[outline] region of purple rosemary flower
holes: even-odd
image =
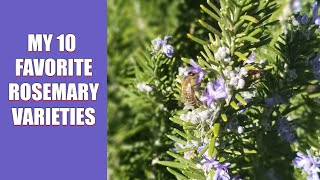
[[[168,44],[167,43],[169,38],[173,37],[171,36],[165,36],[164,39],[161,44],[162,46],[162,51],[167,57],[172,58],[173,54],[173,46],[172,46]]]
[[[205,74],[204,70],[192,59],[190,59],[191,68],[190,66],[189,69],[184,73],[184,77],[185,77],[191,72],[198,74],[197,78],[197,82],[198,84],[201,83],[202,80]]]
[[[214,86],[212,86],[212,82],[208,82],[205,89],[203,94],[200,99],[200,101],[204,102],[208,102],[207,103],[208,108],[211,104],[213,102],[219,99],[224,98],[227,96],[227,92],[226,87],[224,83],[224,79],[222,77],[218,77],[214,84]]]
[[[199,153],[203,150],[206,145],[201,145],[203,146],[198,147],[197,152]]]
[[[210,157],[206,154],[208,153],[206,152],[202,155],[203,159],[201,161],[202,165],[203,163],[202,169],[206,172],[207,172],[212,169],[215,169],[215,173],[213,179],[214,180],[229,180],[230,178],[230,177],[228,173],[228,169],[227,168],[229,167],[230,163],[220,163],[219,161],[215,160],[214,156]],[[200,146],[197,151],[200,152],[202,151],[205,146],[205,145],[201,146]]]
[[[297,19],[299,23],[300,24],[307,24],[309,20],[307,14],[304,13],[304,14],[298,16]]]
[[[312,18],[314,22],[315,20],[318,16],[318,13],[319,5],[317,1],[315,1],[315,2],[312,6]]]
[[[317,157],[313,157],[308,149],[307,151],[306,149],[307,155],[304,154],[300,152],[297,153],[297,157],[293,160],[294,167],[297,168],[303,169],[308,175],[308,179],[313,180],[318,180],[320,179],[318,175],[318,174],[320,171],[319,167],[320,165],[320,159]]]
[[[166,45],[168,43],[168,39],[172,38],[172,36],[167,36],[169,35],[165,36],[162,42],[162,45]]]
[[[159,37],[153,40],[152,41],[152,53],[157,53],[161,48],[161,52],[165,54],[167,57],[172,58],[173,56],[174,49],[173,46],[168,44],[168,39],[172,37],[173,36],[165,36],[163,40]]]
[[[172,46],[168,44],[166,43],[168,43],[168,39],[172,37],[173,36],[165,36],[163,41],[161,43],[162,51],[167,57],[172,58],[173,54],[173,46]]]
[[[201,163],[204,165],[202,167],[204,171],[208,171],[212,169],[214,169],[212,168],[216,166],[215,165],[219,164],[219,162],[215,160],[216,159],[212,156],[213,157],[209,158],[205,155],[204,154],[202,161],[201,159]]]
[[[249,64],[256,62],[255,61],[255,56],[254,52],[251,52],[251,53],[249,57],[245,62]]]
[[[173,56],[173,50],[174,52],[173,47],[174,46],[168,45],[166,45],[162,47],[162,51],[167,57],[172,58]]]
[[[315,1],[315,2],[312,6],[312,20],[315,24],[316,25],[320,27],[320,16],[318,16],[318,13],[319,5],[317,1]]]
[[[301,6],[300,0],[293,0],[292,4],[291,5],[291,9],[293,13],[297,13],[301,11],[302,7]]]
[[[213,178],[215,180],[230,180],[230,177],[228,173],[228,169],[227,169],[230,164],[231,163],[219,163],[213,166],[217,169],[216,170]]]
[[[208,151],[206,151],[202,156],[203,160],[202,158],[201,163],[203,164],[202,169],[206,171],[212,169],[214,166],[215,165],[219,163],[219,162],[215,160],[214,156],[212,154],[212,157],[209,157],[208,155]],[[203,146],[198,147],[197,152],[199,153],[203,150],[206,145],[201,145]]]
[[[294,125],[285,118],[281,118],[283,119],[279,119],[279,123],[277,129],[278,133],[279,133],[281,138],[285,141],[289,142],[290,143],[294,142],[298,139],[296,139],[296,135]]]

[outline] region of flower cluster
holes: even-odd
[[[209,118],[211,111],[209,110],[205,110],[203,111],[199,108],[195,109],[191,111],[188,111],[187,114],[182,114],[180,115],[180,119],[185,121],[189,121],[193,124],[198,124],[205,121]]]
[[[232,95],[232,89],[243,89],[245,85],[245,78],[248,74],[246,67],[237,67],[233,69],[230,65],[228,69],[222,70],[221,76],[217,76],[214,80],[207,83],[199,100],[203,103],[204,107],[192,109],[192,108],[184,114],[180,114],[180,119],[186,122],[190,122],[198,127],[199,132],[198,136],[202,139],[197,144],[203,143],[206,144],[210,143],[205,134],[207,133],[204,127],[213,128],[214,121],[218,118],[218,115],[222,107],[221,100],[226,100],[227,104]],[[211,178],[216,180],[225,179],[230,179],[228,172],[229,163],[221,163],[213,157],[209,157],[207,152],[202,156],[201,167],[204,171],[207,178]],[[191,65],[187,70],[184,68],[179,68],[179,75],[185,78],[192,72],[198,75],[196,81],[196,83],[200,85],[206,72],[192,59],[189,60]],[[230,54],[230,49],[226,47],[222,46],[214,53],[215,60],[225,64],[230,62],[231,59]],[[188,141],[186,146],[179,145],[179,147],[184,150],[184,158],[191,159],[195,157],[195,153],[194,148],[197,147],[196,143]],[[255,56],[253,51],[244,63],[249,64],[255,63]],[[240,135],[246,130],[241,126],[237,126],[236,130]],[[219,138],[215,142],[215,146],[219,146]],[[252,98],[253,95],[249,93],[248,97]],[[211,170],[215,172],[214,175],[210,174]],[[205,146],[200,146],[197,151],[204,147]],[[246,91],[240,92],[245,93]]]
[[[152,91],[152,87],[143,82],[144,83],[139,83],[136,85],[137,89],[143,92],[151,92]]]
[[[208,155],[208,151],[207,151],[203,154],[201,162],[202,166],[201,167],[207,175],[209,175],[209,171],[213,169],[215,170],[215,173],[213,177],[210,177],[214,180],[229,180],[231,179],[229,174],[228,173],[228,168],[230,164],[231,163],[220,163],[220,162],[216,160],[214,156],[209,157]],[[201,152],[204,147],[205,146],[202,146],[198,148],[198,152]]]
[[[179,148],[184,150],[185,151],[184,154],[184,158],[189,160],[197,156],[196,155],[196,154],[194,149],[198,147],[198,141],[191,140],[190,142],[189,140],[185,146],[181,145],[183,144],[177,143],[176,144],[178,147]]]
[[[303,24],[301,25],[308,24],[311,20],[313,21],[311,22],[320,27],[320,16],[318,14],[319,7],[319,3],[316,1],[315,1],[311,8],[312,12],[312,17],[309,19],[308,15],[304,13],[304,14],[299,15],[297,18],[297,20],[293,19],[293,25],[297,26],[299,24]],[[291,7],[293,13],[298,13],[300,12],[302,8],[300,0],[294,0]]]
[[[227,69],[223,71],[223,72],[225,76],[229,81],[229,84],[230,86],[235,88],[236,89],[240,89],[244,88],[245,84],[244,76],[245,78],[249,72],[243,67],[238,67],[233,70],[227,70]]]
[[[312,19],[315,24],[320,27],[320,16],[318,15],[319,5],[317,1],[316,0],[312,7]]]
[[[306,150],[307,154],[307,155],[304,154],[300,152],[297,153],[297,157],[293,160],[294,167],[296,168],[303,169],[304,172],[308,174],[308,180],[319,180],[320,178],[319,178],[320,166],[320,159],[317,157],[312,156],[309,150]]]
[[[214,55],[214,56],[217,61],[230,62],[231,59],[229,55],[230,55],[230,49],[226,47],[222,46],[224,47],[219,47],[217,51]]]
[[[170,36],[165,36],[163,40],[159,37],[151,41],[152,45],[152,53],[155,54],[159,52],[161,49],[161,52],[165,54],[167,57],[171,58],[173,57],[173,53],[174,51],[173,46],[168,44],[168,39],[172,37]]]
[[[196,157],[196,151],[193,150],[198,148],[198,153],[205,147],[203,146],[198,147],[200,143],[208,144],[209,142],[208,138],[205,135],[206,133],[203,127],[207,126],[212,128],[213,124],[213,120],[219,112],[221,107],[216,103],[221,99],[225,99],[228,95],[228,87],[223,77],[217,77],[215,81],[207,83],[203,93],[199,100],[204,103],[205,107],[192,109],[185,113],[180,115],[180,119],[186,122],[191,122],[191,123],[200,127],[200,135],[201,141],[188,141],[186,145],[184,146],[180,144],[178,147],[184,150],[183,157],[189,160]],[[219,180],[225,180],[230,179],[227,168],[229,167],[230,163],[221,163],[213,157],[209,157],[206,151],[199,161],[201,169],[205,172],[205,176],[210,179]],[[197,74],[196,84],[201,84],[205,74],[205,71],[192,59],[189,60],[191,65],[187,70],[183,68],[178,69],[180,70],[179,75],[182,75],[183,78],[186,78],[191,72]],[[230,52],[228,48],[222,46],[215,55],[216,59],[222,60],[226,63]],[[215,171],[214,175],[211,175],[211,171]],[[216,145],[218,145],[217,142],[216,140]]]

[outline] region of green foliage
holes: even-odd
[[[197,43],[203,45],[203,49],[197,57],[199,65],[207,72],[207,79],[212,80],[220,76],[225,77],[224,69],[233,69],[240,66],[250,71],[253,75],[248,77],[248,83],[243,90],[232,90],[230,100],[218,104],[222,110],[209,119],[215,123],[211,125],[199,124],[196,128],[192,123],[181,121],[179,116],[173,117],[173,121],[183,127],[181,133],[172,132],[176,135],[169,138],[185,146],[176,152],[186,155],[186,152],[193,153],[197,151],[196,147],[186,148],[188,143],[198,139],[198,144],[204,141],[199,139],[207,138],[210,142],[205,146],[209,157],[213,156],[220,161],[232,162],[232,174],[255,179],[272,179],[276,177],[282,179],[293,179],[293,170],[291,164],[296,149],[292,149],[289,143],[285,143],[279,136],[277,129],[282,117],[288,117],[290,113],[302,112],[311,107],[306,97],[315,104],[310,98],[319,92],[318,87],[311,81],[313,77],[309,63],[318,51],[309,47],[319,47],[317,36],[312,33],[315,28],[303,30],[290,29],[292,24],[288,25],[288,33],[284,36],[272,36],[269,29],[270,26],[280,26],[271,17],[278,7],[275,1],[261,1],[257,2],[245,1],[220,1],[220,7],[208,1],[208,7],[202,5],[201,9],[218,22],[218,27],[200,20],[200,24],[214,35],[209,34],[209,42],[198,38],[190,34],[188,36]],[[187,161],[176,154],[175,161],[159,161],[160,164],[179,169],[179,171],[169,171],[179,179],[188,179],[195,178],[191,172],[202,171],[195,165],[200,162],[201,156],[206,151],[201,151],[197,157],[192,157]],[[214,56],[220,47],[227,47],[230,51],[231,64],[226,64]],[[256,60],[268,59],[268,65],[253,65],[244,63],[253,51],[257,53]],[[313,138],[308,138],[311,142],[303,148],[307,148],[312,144],[319,144],[317,133],[318,124],[312,123],[313,127],[308,127],[304,130],[310,129]],[[246,103],[240,94],[246,91],[252,93],[254,89],[258,95],[253,98],[250,103]],[[229,125],[244,127],[246,132],[244,135],[235,134],[235,131],[226,131]],[[265,99],[279,97],[284,100],[271,107],[264,105]],[[311,121],[300,116],[295,116],[297,126],[300,121]],[[289,74],[293,68],[298,78],[292,80]],[[309,86],[313,87],[313,92],[307,92]],[[317,113],[309,109],[309,116]],[[239,114],[240,107],[247,110]],[[272,41],[272,37],[281,39]],[[199,90],[203,91],[204,83]],[[199,177],[196,179],[205,179],[205,177]],[[217,146],[217,142],[224,143]],[[198,133],[204,131],[205,135]],[[214,171],[208,173],[213,175]],[[182,93],[177,90],[177,94]],[[311,33],[306,35],[302,33]],[[200,105],[201,109],[205,108]]]
[[[160,113],[160,105],[154,102],[155,98],[147,94],[140,94],[134,91],[136,88],[131,80],[136,76],[135,71],[136,59],[141,49],[144,49],[144,43],[164,32],[172,32],[175,28],[176,20],[175,15],[172,10],[177,7],[177,3],[169,1],[148,1],[144,0],[136,1],[110,0],[108,3],[108,163],[108,176],[112,179],[131,179],[135,178],[140,179],[162,179],[167,173],[159,167],[155,167],[151,165],[152,158],[161,153],[161,147],[165,152],[167,148],[157,145],[154,149],[154,142],[160,138],[158,137],[162,131],[163,122],[160,123],[153,113]],[[162,18],[167,18],[167,21],[163,21]]]
[[[247,0],[193,1],[189,0],[169,1],[149,1],[145,0],[133,1],[108,1],[108,149],[108,170],[110,179],[185,179],[212,179],[219,170],[215,167],[204,169],[204,157],[214,157],[217,163],[232,163],[228,167],[231,178],[237,176],[247,179],[290,179],[306,177],[300,170],[294,169],[292,163],[297,151],[305,152],[306,149],[311,149],[312,153],[319,153],[320,144],[319,83],[315,77],[310,63],[319,54],[320,41],[318,28],[311,20],[307,23],[303,24],[297,22],[299,14],[293,16],[287,11],[290,2],[277,0]],[[189,60],[193,58],[206,74],[200,83],[190,87],[194,92],[194,97],[197,102],[192,107],[187,107],[188,101],[184,97],[182,88],[187,86],[186,80],[188,76],[178,68],[184,65],[195,65]],[[174,37],[168,41],[174,46],[174,58],[168,58],[160,51],[150,53],[151,48],[145,46],[150,40],[168,34]],[[208,82],[215,82],[222,77],[227,87],[227,98],[216,98],[212,104],[199,101],[208,91]],[[292,137],[285,137],[279,129],[284,124],[293,128],[298,141],[293,141]],[[240,74],[246,72],[242,75],[245,85],[232,85],[232,74]],[[303,2],[303,12],[310,12],[312,0]],[[247,62],[254,55],[255,63]],[[191,113],[198,119],[189,118]]]

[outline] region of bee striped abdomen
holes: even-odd
[[[197,98],[195,94],[196,89],[197,85],[197,81],[196,83],[197,77],[198,76],[196,73],[192,73],[192,72],[187,75],[182,82],[181,91],[182,98],[185,104],[185,106],[193,107],[194,106],[197,104]]]

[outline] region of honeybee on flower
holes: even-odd
[[[184,73],[184,77],[181,83],[181,95],[182,99],[185,104],[185,107],[194,107],[198,101],[198,99],[196,95],[196,91],[199,86],[204,75],[204,72],[202,68],[191,59],[190,62],[192,66],[189,69],[189,70]]]

